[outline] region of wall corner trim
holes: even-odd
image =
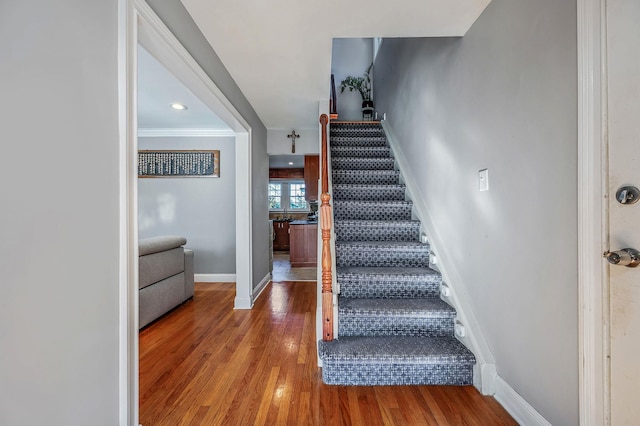
[[[540,414],[505,381],[500,376],[496,376],[496,387],[495,398],[519,424],[535,426],[551,426],[551,423]]]

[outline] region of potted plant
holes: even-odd
[[[364,74],[360,77],[348,76],[340,83],[340,90],[342,94],[347,88],[350,91],[358,91],[362,98],[362,106],[363,114],[368,113],[372,114],[374,105],[371,96],[371,73],[373,66],[372,62]]]

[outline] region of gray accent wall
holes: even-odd
[[[148,4],[161,19],[222,92],[250,125],[252,129],[251,136],[252,201],[252,227],[253,249],[252,253],[253,271],[254,289],[269,272],[269,240],[267,190],[268,173],[267,132],[266,128],[219,58],[184,7],[181,2],[174,0],[147,0]]]
[[[465,293],[494,356],[499,376],[553,425],[578,424],[577,190],[577,115],[576,4],[573,0],[494,0],[463,38],[385,39],[375,61],[376,110],[384,113],[411,168],[405,171],[420,187],[415,199],[429,215],[434,227],[429,231],[444,268],[458,281],[450,283],[456,291]],[[488,167],[490,191],[478,191],[478,171]]]
[[[0,425],[90,425],[110,426],[119,424],[119,340],[119,154],[118,84],[118,2],[97,0],[81,1],[62,0],[53,2],[0,1],[0,91],[3,101],[0,107],[2,162],[0,169],[0,269],[2,273],[0,307]]]
[[[182,150],[203,149],[220,151],[220,178],[138,178],[138,215],[139,237],[144,238],[162,235],[180,235],[187,238],[187,247],[194,251],[194,269],[196,274],[234,274],[236,269],[235,196],[235,139],[231,137],[154,137],[150,138],[139,138],[139,150]]]

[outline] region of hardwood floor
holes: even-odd
[[[276,282],[268,285],[252,310],[233,310],[234,285],[230,283],[196,284],[195,298],[144,329],[140,333],[140,423],[144,426],[169,425],[495,425],[518,425],[493,398],[480,395],[473,387],[410,386],[360,387],[327,386],[323,384],[316,359],[315,328],[316,287],[314,282]]]

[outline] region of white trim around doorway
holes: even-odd
[[[610,425],[608,367],[607,358],[609,337],[606,319],[608,315],[608,278],[601,257],[606,245],[607,208],[605,203],[607,175],[606,102],[607,97],[606,78],[606,33],[604,0],[577,0],[578,83],[578,261],[579,287],[579,406],[580,424],[584,426]]]
[[[144,0],[119,0],[119,104],[120,132],[119,136],[120,156],[119,174],[120,178],[120,243],[119,247],[120,259],[119,288],[120,299],[119,354],[119,425],[137,426],[139,418],[138,407],[139,390],[138,385],[138,292],[137,179],[137,123],[136,86],[137,70],[136,57],[138,42],[142,43],[155,56],[228,125],[235,135],[236,155],[236,294],[253,296],[252,240],[251,141],[251,127],[205,72],[147,4]]]

